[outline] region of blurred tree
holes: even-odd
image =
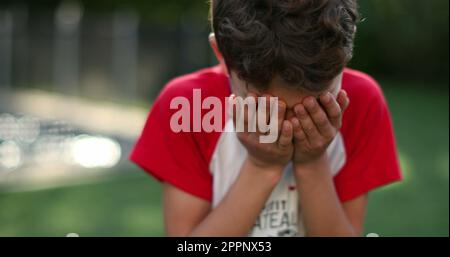
[[[378,76],[409,81],[426,82],[448,82],[449,57],[448,46],[448,22],[449,0],[432,0],[428,1],[418,0],[365,0],[359,2],[363,20],[359,25],[359,30],[356,41],[355,57],[350,66],[369,72]],[[87,11],[98,12],[110,12],[119,8],[132,8],[139,12],[143,22],[150,22],[156,24],[176,24],[185,19],[207,20],[208,0],[203,0],[80,0]],[[55,8],[62,0],[43,0],[39,1],[25,0],[2,0],[0,6],[24,3],[32,8]]]
[[[206,20],[208,7],[207,0],[198,1],[192,0],[131,0],[127,1],[119,0],[78,0],[84,7],[87,10],[95,12],[110,12],[120,8],[132,8],[139,12],[141,17],[150,22],[165,23],[169,23],[178,22],[180,16],[190,16],[198,18],[202,17]],[[28,5],[32,9],[47,8],[56,8],[62,0],[42,0],[38,1],[28,0],[1,0],[0,5],[1,6],[24,4]],[[66,0],[69,1],[78,1],[76,0]]]
[[[355,50],[355,57],[351,65],[355,67],[373,72],[380,76],[392,78],[400,78],[407,81],[434,82],[448,82],[448,55],[448,20],[449,0],[433,0],[429,1],[415,0],[366,0],[359,1],[361,14],[363,19],[359,26]]]

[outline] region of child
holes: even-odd
[[[220,64],[173,80],[164,89],[154,104],[142,134],[129,158],[163,183],[165,229],[170,236],[362,236],[368,192],[401,179],[390,115],[382,91],[376,82],[366,74],[345,67],[352,57],[353,44],[358,18],[356,0],[211,0],[211,20],[214,33],[210,35],[210,42]],[[195,89],[200,91],[202,100],[218,98],[224,107],[228,96],[234,101],[239,97],[268,99],[278,97],[278,120],[269,109],[264,111],[276,122],[279,133],[275,143],[262,143],[259,139],[263,132],[258,128],[256,132],[248,130],[231,133],[216,131],[175,132],[170,124],[177,110],[172,99],[185,97],[190,116],[188,124],[192,129],[195,122],[207,115],[208,105],[203,103],[201,113],[196,116]],[[222,107],[222,126],[224,132],[235,128],[235,121],[226,109]]]

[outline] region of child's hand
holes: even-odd
[[[341,127],[343,114],[350,102],[346,92],[341,90],[336,98],[330,93],[323,94],[317,99],[310,97],[305,98],[303,102],[294,107],[296,116],[290,120],[294,128],[294,141],[295,151],[293,160],[294,165],[305,164],[319,159],[324,156],[329,145],[336,136]]]
[[[278,140],[273,143],[261,143],[260,136],[265,135],[258,126],[258,122],[256,118],[252,121],[256,123],[256,132],[249,132],[249,128],[245,126],[244,132],[238,132],[237,134],[240,141],[246,148],[248,152],[248,160],[254,165],[262,169],[275,171],[281,174],[281,172],[284,168],[292,159],[294,150],[293,145],[293,127],[290,121],[285,120],[286,106],[285,102],[279,101],[278,104],[278,116],[276,125],[278,128]],[[267,118],[265,124],[270,124],[269,117],[271,117],[270,108],[270,95],[263,95],[266,99],[266,116]],[[246,108],[244,118],[244,124],[248,124],[249,117],[248,116],[248,111]],[[253,97],[258,104],[257,96],[255,94],[249,93],[247,97]],[[233,108],[234,116],[236,118],[236,108]],[[256,114],[261,106],[257,105]]]

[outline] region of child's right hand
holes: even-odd
[[[285,167],[292,159],[294,151],[293,140],[293,126],[290,121],[286,120],[285,121],[286,105],[283,101],[278,101],[278,116],[277,120],[278,132],[278,140],[273,143],[261,143],[260,138],[265,133],[261,133],[256,119],[253,120],[256,122],[256,132],[249,132],[249,127],[245,125],[244,132],[237,132],[237,135],[241,143],[244,145],[248,152],[248,161],[260,169],[271,171],[281,174]],[[270,95],[263,95],[266,99],[266,117],[271,117],[270,112]],[[244,124],[248,124],[249,117],[247,107],[244,112]],[[234,123],[236,127],[236,111],[242,109],[234,105],[233,111]],[[257,96],[254,94],[250,93],[246,96],[255,98],[256,103],[258,103]],[[235,96],[232,96],[232,101],[236,104]],[[260,107],[257,104],[256,115]],[[269,120],[266,120],[266,124],[269,124]]]

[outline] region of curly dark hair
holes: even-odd
[[[352,58],[354,38],[359,17],[356,0],[211,0],[211,9],[210,18],[219,49],[223,55],[226,64],[229,69],[235,71],[241,79],[259,88],[266,88],[272,79],[277,75],[294,88],[304,89],[315,92],[326,89],[333,78],[339,74]]]

